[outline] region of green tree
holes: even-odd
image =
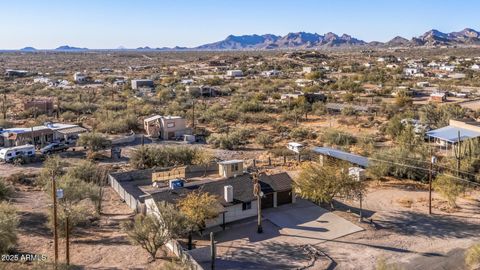
[[[353,197],[357,197],[365,192],[365,188],[363,183],[355,179],[348,174],[348,167],[344,164],[338,164],[331,162],[324,162],[323,165],[313,162],[302,164],[301,170],[294,184],[295,191],[303,198],[311,200],[316,203],[329,203],[333,209],[333,199],[338,196]]]
[[[255,138],[257,143],[263,146],[263,148],[269,148],[272,146],[273,142],[272,136],[266,133],[259,133]]]
[[[96,133],[88,133],[86,134],[82,134],[78,140],[78,142],[77,142],[79,146],[83,146],[89,148],[90,151],[96,152],[100,150],[110,146],[110,141],[100,134]]]

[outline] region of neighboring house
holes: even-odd
[[[415,68],[405,68],[404,70],[404,74],[407,76],[412,76],[419,73],[420,72],[419,69]]]
[[[73,77],[75,82],[75,83],[79,84],[83,84],[88,82],[89,81],[89,77],[85,74],[81,72],[75,72]]]
[[[480,65],[476,64],[473,64],[470,68],[471,70],[478,71],[480,70]]]
[[[302,73],[310,73],[314,71],[314,68],[309,66],[305,67],[302,68]]]
[[[480,122],[467,120],[450,120],[449,125],[441,128],[429,131],[426,134],[429,139],[433,139],[436,143],[447,148],[461,141],[480,137]]]
[[[52,99],[31,99],[33,100],[24,101],[23,106],[24,110],[29,111],[31,111],[37,113],[49,113],[53,112],[54,108],[53,101]]]
[[[439,70],[448,71],[446,72],[451,72],[455,71],[455,66],[451,65],[443,65],[439,67]]]
[[[267,77],[275,77],[280,75],[281,73],[280,71],[274,70],[271,70],[267,71],[262,71],[261,74],[262,76]]]
[[[0,130],[0,144],[4,147],[9,147],[25,145],[25,144],[44,145],[54,141],[58,141],[68,143],[73,143],[77,139],[79,134],[86,132],[87,130],[77,125],[54,123],[45,123],[44,125],[27,128],[12,128]]]
[[[24,70],[20,70],[6,69],[5,72],[5,76],[11,78],[20,77],[24,77],[30,74],[29,73],[29,72]]]
[[[151,117],[144,119],[144,128],[148,136],[153,137],[157,137],[164,140],[169,140],[177,138],[182,137],[187,133],[186,123],[185,119],[179,116],[162,116],[156,115]]]
[[[135,80],[131,80],[131,88],[134,90],[138,90],[142,88],[154,88],[154,84],[153,80],[147,79],[133,79]]]
[[[243,71],[241,70],[227,70],[226,75],[230,77],[242,77],[243,75]]]
[[[439,102],[439,103],[447,101],[447,97],[446,93],[440,92],[435,92],[431,94],[430,95],[430,100],[434,102]]]
[[[305,87],[314,85],[314,81],[313,80],[305,79],[298,79],[294,82],[298,85],[297,86],[301,87]]]

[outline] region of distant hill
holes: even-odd
[[[57,51],[84,51],[89,50],[88,48],[84,48],[74,47],[66,45],[62,45],[64,46],[60,46],[55,49]]]
[[[298,32],[296,33],[289,33],[284,36],[277,36],[272,34],[258,35],[255,34],[238,36],[230,35],[225,40],[199,46],[194,48],[200,50],[231,50],[254,49],[277,49],[300,48],[333,47],[348,46],[363,45],[367,43],[363,41],[344,34],[341,37],[333,33],[328,33],[324,35],[320,35],[316,33]]]
[[[33,47],[25,47],[19,50],[22,51],[28,51],[29,52],[36,51],[38,50]]]
[[[265,50],[288,49],[308,49],[364,47],[375,48],[395,47],[448,46],[480,46],[480,32],[470,28],[466,28],[458,32],[444,33],[435,29],[430,30],[419,36],[413,37],[409,40],[401,36],[397,36],[386,42],[373,41],[367,42],[347,34],[338,35],[331,32],[322,35],[317,33],[299,32],[289,33],[283,36],[271,34],[260,35],[256,34],[234,36],[236,35],[229,35],[223,40],[190,48],[176,46],[171,48],[167,47],[157,47],[157,48],[146,46],[133,49],[127,49],[122,46],[114,50],[155,51],[172,51],[195,50]],[[65,45],[54,49],[56,51],[73,52],[90,50],[87,48],[82,48]],[[32,47],[25,47],[20,51],[35,51],[36,49]]]

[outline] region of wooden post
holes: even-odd
[[[52,186],[53,206],[53,215],[54,221],[53,219],[54,227],[54,261],[56,267],[58,260],[58,241],[57,222],[57,203],[56,188],[56,184],[55,177],[52,177]]]
[[[269,166],[271,166],[272,165],[271,158],[269,155],[268,160]]]
[[[66,265],[69,265],[70,261],[69,238],[69,213],[67,213],[66,218],[65,226],[66,236]]]
[[[215,268],[215,267],[216,249],[214,240],[214,236],[213,232],[210,232],[210,242],[211,260],[211,269],[214,270]]]

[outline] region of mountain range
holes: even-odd
[[[387,42],[380,42],[376,41],[368,42],[361,40],[346,34],[340,36],[331,32],[322,35],[315,33],[300,32],[290,33],[284,36],[280,36],[272,34],[256,35],[258,34],[236,36],[231,34],[223,40],[190,48],[184,47],[162,48],[140,47],[133,50],[148,51],[154,50],[161,51],[171,50],[175,51],[186,50],[263,50],[286,49],[309,49],[332,48],[365,47],[408,47],[431,46],[469,46],[480,45],[480,32],[470,28],[466,28],[458,32],[444,33],[434,29],[427,32],[420,36],[411,38],[410,40],[403,37],[397,36]],[[89,49],[64,45],[55,49],[55,51],[84,51]],[[32,47],[24,47],[21,51],[35,51],[36,49]]]

